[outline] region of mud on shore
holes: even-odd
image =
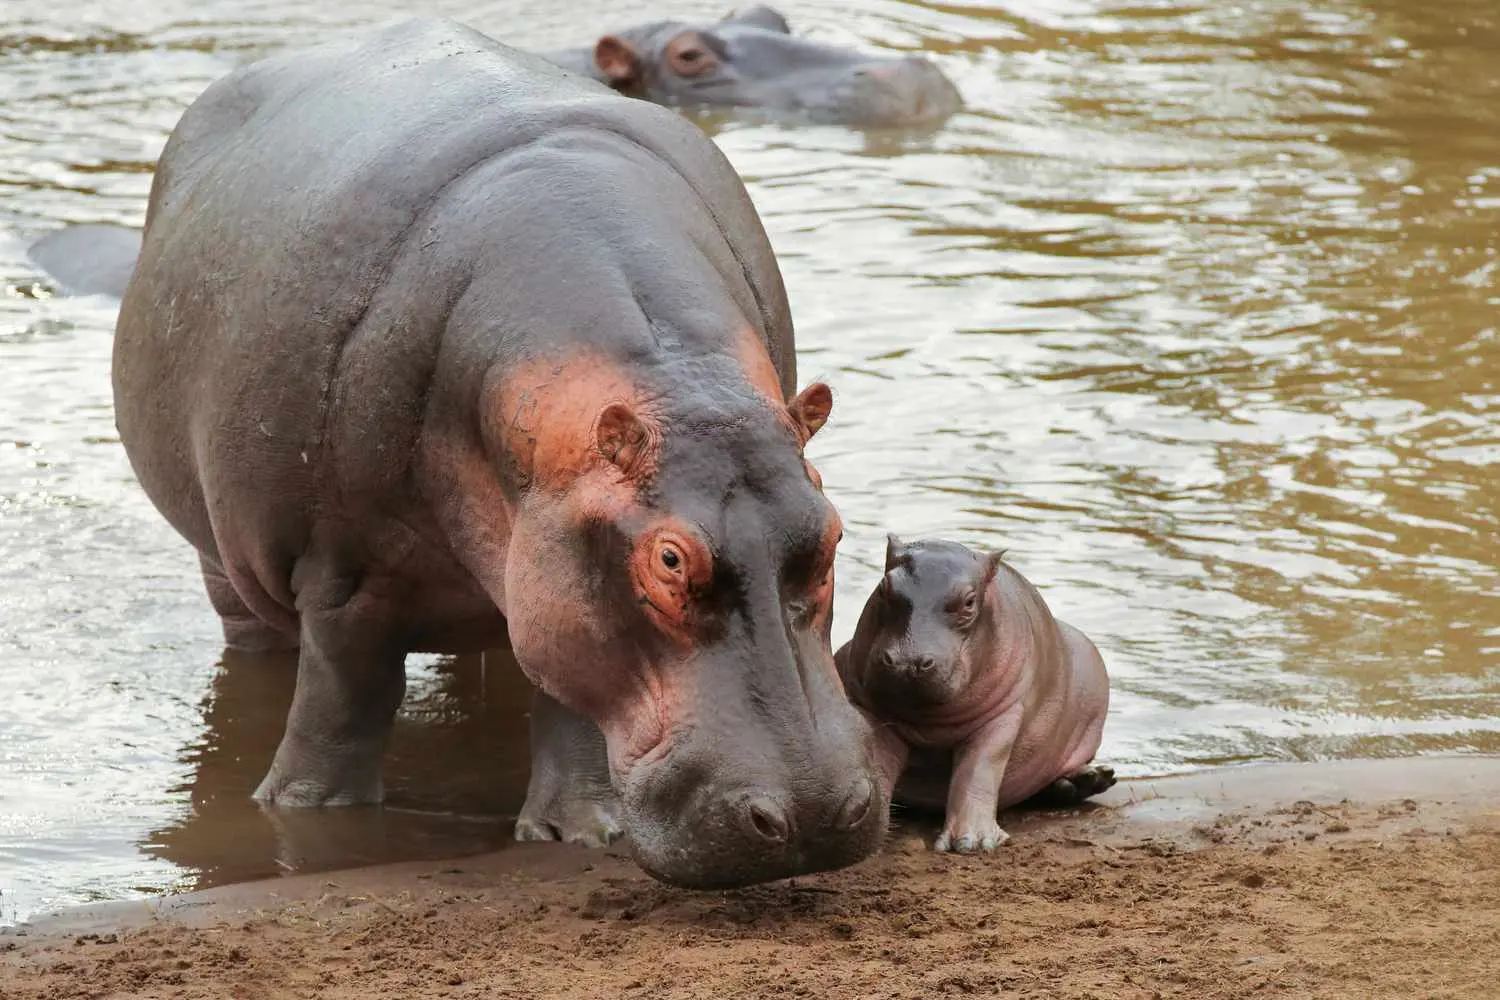
[[[621,854],[532,845],[447,863],[394,865],[230,887],[144,905],[67,913],[21,936],[0,937],[0,996],[18,1000],[76,998],[636,997],[641,998],[755,997],[922,998],[953,995],[1116,1000],[1164,997],[1494,997],[1500,994],[1500,806],[1500,759],[1470,757],[1225,770],[1165,781],[1124,783],[1094,809],[1009,820],[1014,839],[994,858],[953,858],[929,852],[931,830],[917,821],[899,823],[883,855],[851,870],[733,892],[697,893],[665,888],[642,874]]]

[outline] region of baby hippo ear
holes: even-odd
[[[900,538],[893,533],[888,533],[885,561],[885,572],[890,572],[896,565],[900,557],[904,544]]]
[[[598,419],[595,432],[597,449],[601,456],[628,475],[638,472],[648,463],[655,447],[653,436],[650,429],[628,404],[616,402],[605,407]]]
[[[803,389],[788,406],[788,413],[799,430],[799,434],[804,444],[825,424],[831,412],[833,402],[831,390],[824,382],[813,382]]]
[[[641,62],[638,52],[628,41],[616,35],[605,35],[598,40],[595,46],[593,60],[596,67],[611,87],[621,90],[627,90],[639,85],[641,77]]]

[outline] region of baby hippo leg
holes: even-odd
[[[998,823],[999,794],[1011,754],[1022,724],[1022,705],[1018,706],[989,722],[956,750],[943,831],[934,844],[934,850],[958,853],[988,852],[996,849],[1010,838]]]

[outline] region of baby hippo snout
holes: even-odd
[[[896,674],[902,674],[918,676],[932,672],[937,660],[933,656],[925,654],[914,654],[906,656],[899,656],[890,650],[885,650],[878,654],[877,659],[881,668]]]

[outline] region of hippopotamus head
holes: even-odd
[[[887,826],[888,803],[874,769],[871,730],[845,697],[832,660],[830,634],[835,549],[843,526],[801,449],[828,417],[832,400],[827,386],[815,382],[787,405],[771,376],[752,392],[715,358],[696,356],[667,385],[577,359],[506,379],[496,411],[504,416],[502,453],[521,456],[515,480],[523,486],[511,530],[505,584],[507,622],[518,661],[543,691],[600,726],[633,851],[642,867],[664,881],[699,888],[736,886],[852,864],[876,850]]]
[[[936,121],[953,113],[962,104],[959,92],[934,64],[920,57],[882,57],[793,37],[783,16],[769,7],[755,6],[708,25],[663,20],[601,37],[590,53],[561,54],[554,61],[585,72],[625,93],[666,105],[747,107],[801,114],[820,122],[873,126],[911,125]]]
[[[965,691],[985,664],[977,661],[973,652],[984,644],[973,641],[988,619],[989,587],[1001,562],[1001,554],[981,554],[955,542],[928,539],[907,545],[894,535],[888,535],[884,577],[868,600],[851,643],[851,661],[863,664],[862,691],[878,711],[888,708],[896,715],[948,705]]]

